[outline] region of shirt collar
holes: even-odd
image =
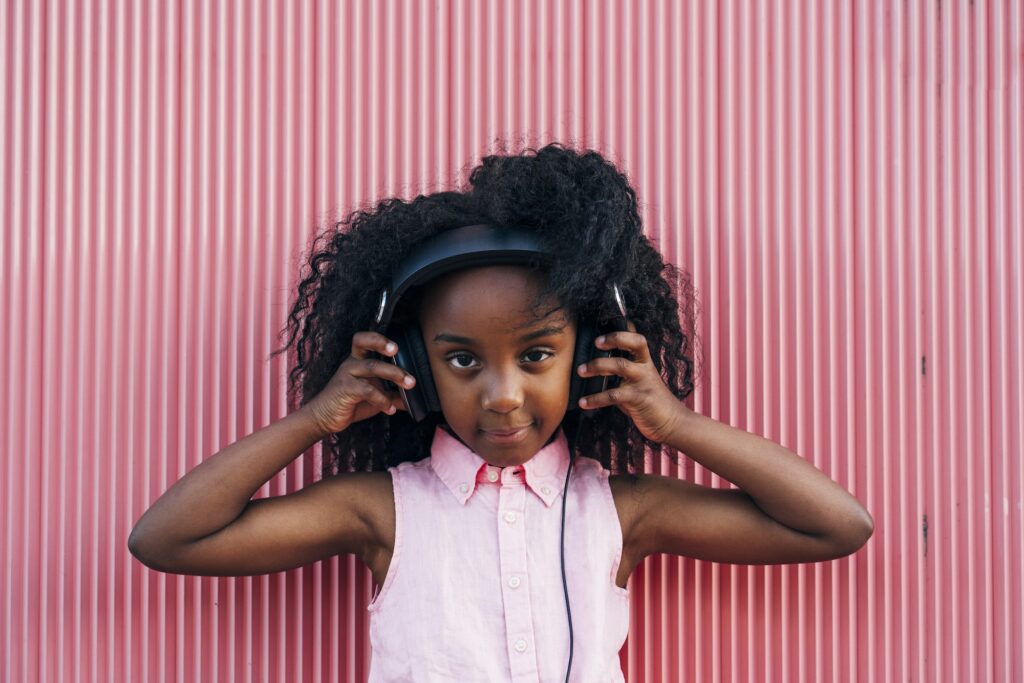
[[[464,505],[474,492],[479,483],[526,482],[527,488],[541,498],[547,507],[551,506],[564,486],[569,460],[568,440],[560,426],[555,437],[523,465],[502,468],[490,465],[483,458],[441,427],[437,425],[432,441],[430,462],[434,471],[460,503]]]

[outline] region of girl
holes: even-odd
[[[755,564],[823,561],[848,555],[862,546],[874,530],[871,517],[854,497],[800,456],[766,439],[701,416],[682,403],[692,392],[692,315],[680,323],[680,311],[693,312],[692,289],[644,237],[633,190],[622,173],[598,154],[552,145],[520,154],[487,156],[472,172],[466,190],[382,201],[373,211],[356,211],[314,253],[289,318],[289,348],[302,327],[288,392],[294,400],[301,384],[300,409],[225,448],[180,479],[141,516],[128,540],[131,552],[150,568],[173,573],[236,576],[282,571],[345,553],[355,553],[369,568],[380,591],[369,604],[372,651],[370,680],[491,681],[623,681],[617,658],[627,632],[630,572],[649,554],[669,553],[720,562]],[[396,302],[390,321],[422,338],[422,377],[411,373],[389,328],[375,329],[393,274],[435,236],[476,224],[527,226],[552,259],[541,268],[520,263],[491,263],[449,270],[412,287]],[[251,500],[251,496],[281,469],[320,440],[324,445],[323,480],[289,495]],[[644,450],[686,455],[740,488],[717,489],[643,472]],[[578,365],[586,321],[608,318],[617,304],[626,308],[626,324],[597,338]],[[437,409],[422,416],[408,395],[418,387],[436,396]],[[603,390],[569,401],[582,377],[611,379]],[[609,293],[610,282],[621,285],[619,303]]]

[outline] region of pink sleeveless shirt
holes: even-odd
[[[421,682],[564,682],[569,655],[569,627],[563,588],[560,548],[562,494],[570,455],[564,431],[521,467],[493,467],[441,427],[436,428],[429,458],[391,468],[396,511],[395,548],[384,584],[369,603],[371,648],[370,683],[398,681]],[[624,681],[618,655],[628,633],[630,592],[615,585],[622,549],[622,534],[609,483],[609,471],[592,458],[575,458],[566,503],[565,568],[573,626],[572,681],[595,683]]]

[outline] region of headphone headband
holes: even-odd
[[[378,328],[388,323],[398,302],[405,291],[411,287],[431,280],[444,273],[466,267],[481,265],[519,264],[538,265],[551,262],[551,256],[541,248],[537,235],[522,226],[506,226],[500,227],[489,224],[475,224],[444,231],[427,239],[397,265],[392,274],[390,287],[382,291],[380,304],[374,323]]]

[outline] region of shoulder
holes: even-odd
[[[609,481],[622,527],[624,548],[639,561],[648,555],[660,552],[672,552],[683,555],[681,548],[700,533],[697,529],[712,529],[716,526],[713,517],[724,512],[727,507],[736,505],[743,494],[740,490],[721,490],[700,486],[678,478],[655,474],[653,473],[609,475]],[[673,539],[672,549],[662,547],[666,535]]]
[[[364,473],[366,484],[365,490],[366,494],[361,502],[361,511],[372,532],[374,547],[393,548],[395,533],[395,502],[392,475],[391,471]]]
[[[623,544],[624,548],[630,548],[636,546],[636,525],[640,508],[640,490],[638,484],[642,475],[620,474],[609,474],[608,479],[617,513],[622,527]]]
[[[649,555],[662,552],[685,555],[708,543],[715,543],[722,535],[722,525],[742,514],[751,515],[749,499],[740,489],[714,489],[674,477],[647,473],[633,475],[627,474],[610,477],[613,493],[622,523],[624,542],[637,557],[638,561]]]
[[[326,486],[330,497],[328,505],[332,511],[332,519],[350,518],[359,520],[362,538],[360,542],[361,550],[358,554],[365,561],[382,547],[393,546],[395,519],[394,497],[391,471],[378,472],[351,472],[335,475],[318,483],[314,487]]]

